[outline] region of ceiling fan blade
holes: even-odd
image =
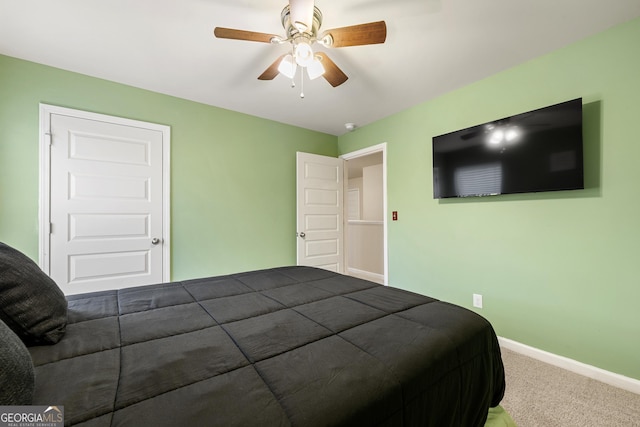
[[[332,41],[326,45],[329,47],[344,47],[384,43],[386,39],[386,25],[385,21],[378,21],[369,23],[332,29],[328,30],[322,34],[322,38],[329,36]]]
[[[316,56],[320,57],[321,62],[325,70],[323,76],[334,88],[344,83],[349,78],[324,52],[317,52]]]
[[[278,69],[279,65],[282,60],[286,55],[287,54],[283,54],[272,63],[258,78],[260,80],[271,80],[275,78],[279,73]]]
[[[221,38],[250,41],[260,42],[267,43],[271,43],[271,40],[278,37],[276,35],[242,30],[219,27],[214,28],[214,37]]]
[[[314,0],[289,0],[289,7],[291,24],[301,32],[310,31],[313,24]]]

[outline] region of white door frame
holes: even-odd
[[[389,285],[388,278],[388,223],[387,200],[387,143],[385,142],[341,155],[340,157],[346,161],[376,153],[382,152],[383,182],[383,242],[384,285]],[[345,166],[344,171],[345,177],[344,181],[345,185],[345,198],[346,196],[346,188],[348,181],[348,168]],[[345,213],[344,217],[345,229],[345,235],[346,237],[346,225],[347,221],[346,208],[346,202],[345,205]],[[349,244],[345,236],[344,242],[347,246]]]
[[[50,216],[51,206],[50,189],[51,157],[50,152],[51,136],[50,132],[51,126],[51,115],[55,114],[142,128],[158,131],[163,135],[162,171],[163,187],[163,268],[162,275],[164,283],[170,281],[170,130],[169,126],[84,111],[40,103],[39,154],[39,169],[40,173],[39,186],[39,265],[45,273],[50,274]]]

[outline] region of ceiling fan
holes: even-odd
[[[349,78],[324,52],[314,52],[312,46],[316,43],[327,48],[336,48],[384,43],[386,39],[386,25],[384,21],[380,21],[326,30],[320,34],[319,30],[322,24],[322,13],[314,4],[314,0],[290,0],[288,5],[281,11],[281,21],[287,37],[270,34],[220,27],[214,28],[214,34],[217,38],[221,38],[277,44],[291,43],[291,53],[281,55],[257,78],[261,80],[273,80],[279,73],[293,79],[296,73],[297,67],[306,69],[310,80],[322,76],[334,87],[341,85]]]

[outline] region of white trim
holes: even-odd
[[[619,388],[638,394],[640,394],[640,380],[624,376],[571,359],[542,350],[502,337],[497,337],[501,347],[505,348],[524,355],[558,367],[610,385]]]
[[[354,268],[348,268],[347,269],[348,275],[360,278],[371,281],[376,283],[383,284],[384,279],[384,275]]]
[[[383,285],[389,285],[388,276],[389,271],[388,264],[388,235],[387,194],[387,142],[382,143],[341,155],[340,158],[341,158],[347,161],[355,158],[377,153],[382,151],[383,163],[383,210],[384,214],[383,223],[383,246],[384,247],[383,262],[384,266]]]
[[[39,111],[39,211],[38,215],[39,219],[39,266],[45,273],[49,274],[50,270],[49,264],[50,232],[50,150],[50,115],[46,110],[44,104],[40,104]]]
[[[39,189],[39,265],[44,272],[49,274],[50,270],[49,259],[50,237],[50,143],[51,115],[55,114],[87,119],[143,128],[161,132],[163,140],[162,166],[163,172],[163,269],[162,274],[164,283],[170,281],[171,276],[170,247],[170,206],[170,126],[106,115],[40,103],[39,108],[40,119],[39,140],[39,166],[40,170]]]
[[[352,224],[367,225],[383,225],[384,221],[363,220],[348,220],[348,223]]]

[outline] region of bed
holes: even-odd
[[[433,298],[312,267],[283,267],[221,276],[64,297],[55,284],[38,270],[36,264],[0,243],[0,318],[18,339],[6,354],[16,353],[16,369],[6,368],[4,382],[28,383],[28,374],[17,379],[6,378],[6,373],[32,369],[32,383],[14,394],[22,404],[63,406],[65,425],[92,427],[105,426],[442,426],[484,426],[491,407],[498,407],[505,390],[504,372],[497,338],[490,323],[472,311]],[[25,298],[29,298],[30,313],[25,315]],[[6,307],[21,306],[15,313]]]

